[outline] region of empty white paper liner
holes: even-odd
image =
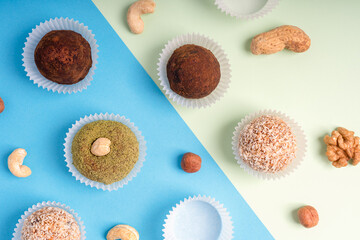
[[[29,35],[23,49],[23,65],[28,77],[36,84],[41,87],[50,91],[61,93],[73,93],[84,90],[91,84],[96,66],[98,55],[98,46],[96,43],[95,36],[88,27],[81,23],[72,19],[65,18],[55,18],[40,24],[35,27]],[[34,54],[37,45],[44,35],[53,30],[71,30],[80,34],[87,40],[90,45],[91,49],[92,62],[92,66],[84,79],[77,83],[72,85],[65,85],[56,83],[45,78],[39,71],[35,63]]]
[[[276,179],[287,176],[297,169],[305,157],[307,148],[307,142],[305,134],[303,130],[299,124],[285,114],[278,111],[270,110],[265,110],[258,112],[254,113],[247,116],[241,120],[236,127],[234,133],[233,131],[232,144],[233,153],[238,164],[247,172],[252,175],[264,179]],[[277,116],[282,119],[291,129],[296,138],[296,142],[297,146],[296,155],[295,159],[284,169],[278,172],[274,173],[270,173],[260,172],[253,169],[246,163],[241,159],[239,151],[239,136],[242,129],[247,125],[254,119],[263,115]]]
[[[83,222],[76,212],[69,207],[64,204],[59,203],[54,201],[53,202],[47,201],[49,202],[44,202],[34,205],[26,211],[24,213],[19,220],[14,231],[12,240],[21,240],[21,233],[22,229],[25,219],[31,215],[32,213],[45,207],[57,207],[62,209],[73,215],[73,216],[78,224],[81,234],[81,240],[85,240],[86,239],[85,234],[85,228],[83,224]]]
[[[278,4],[280,0],[215,0],[215,3],[220,10],[233,17],[244,19],[252,19],[259,18],[267,14],[273,10]]]
[[[228,88],[230,83],[231,75],[231,71],[229,61],[227,56],[219,44],[213,40],[200,34],[193,33],[176,37],[168,42],[163,49],[159,59],[158,66],[158,74],[161,86],[166,95],[175,102],[180,105],[187,107],[196,108],[200,108],[210,106],[218,100],[224,95]],[[205,48],[211,51],[217,59],[220,65],[221,77],[218,85],[214,91],[207,96],[199,99],[191,99],[185,98],[181,96],[174,92],[171,88],[167,77],[167,73],[166,69],[168,60],[176,49],[187,44],[194,44]]]
[[[230,216],[226,209],[217,201],[213,198],[199,195],[200,196],[189,197],[172,208],[165,221],[163,230],[164,234],[163,233],[164,240],[228,240],[233,239],[233,224]]]
[[[104,113],[106,114],[97,114],[86,116],[75,123],[71,127],[66,135],[64,146],[65,155],[65,159],[67,166],[74,177],[81,182],[92,187],[99,189],[110,191],[116,190],[124,186],[130,181],[139,173],[142,166],[145,160],[146,152],[146,143],[141,133],[135,125],[128,119],[123,116],[112,114]],[[130,129],[135,135],[139,144],[139,158],[135,165],[129,174],[123,179],[117,182],[107,185],[103,183],[94,181],[87,178],[80,173],[73,164],[71,149],[73,139],[78,131],[85,125],[94,121],[98,121],[100,120],[110,120],[119,122],[130,128]]]

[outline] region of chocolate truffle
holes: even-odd
[[[259,117],[258,117],[253,120],[241,130],[239,138],[239,152],[241,159],[253,169],[260,172],[271,173],[276,173],[286,168],[296,157],[296,138],[291,129],[281,118],[274,116],[264,115]]]
[[[32,213],[29,217],[25,219],[24,224],[22,228],[21,235],[21,240],[43,240],[47,239],[68,240],[80,240],[81,236],[80,229],[78,224],[73,216],[73,215],[62,209],[57,207],[45,207]]]
[[[72,143],[72,153],[73,163],[76,168],[82,175],[91,180],[104,183],[108,185],[121,180],[129,174],[135,165],[139,158],[139,144],[135,135],[130,128],[119,122],[107,120],[99,120],[87,124],[78,131],[75,136]],[[102,156],[96,156],[91,151],[94,142],[100,138],[105,138],[111,141],[110,152]]]
[[[48,33],[42,38],[35,49],[34,56],[36,65],[40,73],[46,78],[54,82],[61,84],[75,84],[82,80],[88,73],[92,65],[91,48],[88,42],[79,34],[73,31],[67,30],[56,30]]]
[[[167,64],[167,77],[169,81],[171,89],[176,93],[186,98],[197,99],[208,96],[217,86],[220,80],[221,75],[219,62],[211,51],[203,47],[191,44],[187,44],[182,46],[174,51]]]

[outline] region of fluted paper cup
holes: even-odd
[[[268,180],[272,179],[273,180],[281,178],[286,176],[290,174],[297,169],[305,158],[306,153],[307,149],[307,141],[306,136],[303,130],[298,123],[291,118],[285,114],[278,111],[270,110],[265,110],[258,112],[254,113],[247,116],[241,120],[236,127],[233,133],[232,141],[232,145],[233,153],[238,164],[248,173],[259,178]],[[295,136],[297,149],[296,148],[295,159],[284,169],[275,173],[268,173],[257,171],[250,167],[241,157],[239,151],[239,139],[241,131],[252,121],[263,115],[275,116],[280,118],[290,127],[292,132]]]
[[[83,224],[83,222],[76,212],[69,207],[64,204],[59,203],[54,201],[50,202],[51,201],[46,202],[45,201],[34,205],[26,211],[24,213],[18,221],[18,222],[14,231],[12,240],[21,240],[21,233],[24,223],[25,219],[27,219],[32,213],[45,207],[56,207],[62,209],[66,211],[72,215],[76,221],[78,223],[81,235],[81,240],[85,240],[86,239],[85,234],[85,228]]]
[[[123,116],[112,114],[104,113],[106,114],[97,114],[86,116],[75,123],[71,127],[66,135],[64,146],[65,158],[66,163],[69,170],[76,179],[80,182],[95,188],[109,191],[118,190],[116,189],[121,188],[134,178],[140,171],[143,164],[145,160],[146,152],[146,143],[141,133],[135,125],[128,119]],[[130,129],[135,135],[139,144],[139,158],[135,165],[128,175],[123,179],[117,182],[107,185],[103,183],[94,181],[87,178],[80,173],[73,164],[72,154],[71,149],[73,140],[77,132],[85,125],[92,122],[101,120],[107,120],[116,121],[121,123],[130,128]]]
[[[158,74],[160,82],[162,89],[168,97],[178,104],[187,107],[196,108],[200,108],[209,106],[213,104],[223,96],[226,92],[229,87],[231,76],[231,71],[229,61],[227,56],[224,51],[218,43],[211,39],[199,34],[193,33],[179,36],[169,41],[165,46],[160,55],[158,63]],[[217,59],[220,65],[221,78],[218,85],[215,90],[205,97],[198,99],[191,99],[183,97],[173,91],[170,86],[167,76],[166,66],[168,61],[175,50],[180,47],[187,44],[194,44],[205,48],[211,51]]]
[[[182,201],[174,207],[172,209],[165,220],[163,231],[164,240],[187,240],[191,239],[202,240],[228,240],[233,239],[233,224],[230,216],[227,210],[217,201],[213,198],[199,195],[199,196],[190,197]]]
[[[247,20],[263,17],[265,15],[271,12],[278,4],[280,0],[241,0],[243,1],[235,0],[215,0],[215,3],[220,10],[230,16]]]
[[[95,36],[88,27],[78,21],[74,21],[73,19],[63,18],[55,18],[40,24],[35,27],[29,35],[23,49],[23,65],[28,77],[36,84],[41,87],[50,91],[61,93],[69,93],[69,94],[84,90],[91,84],[96,66],[98,55],[98,46],[96,43]],[[37,46],[42,37],[49,32],[54,30],[71,30],[80,34],[87,40],[91,48],[92,66],[89,71],[85,78],[79,82],[75,84],[69,85],[59,84],[45,78],[39,71],[36,65],[34,57],[34,53]]]

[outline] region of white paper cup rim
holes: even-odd
[[[233,5],[228,1],[230,0],[215,0],[215,5],[223,12],[230,16],[247,20],[253,19],[260,18],[271,12],[278,4],[280,0],[265,0],[266,3],[261,7],[255,7],[258,9],[254,10],[253,8],[247,12],[241,12],[237,9],[238,7]],[[259,3],[257,3],[261,0],[247,0],[248,4],[260,4],[265,1],[263,0]],[[234,1],[239,1],[237,0],[231,0]]]
[[[96,67],[98,55],[98,45],[96,44],[95,35],[82,23],[73,19],[65,18],[65,19],[61,17],[48,20],[37,25],[35,29],[32,29],[32,31],[26,39],[25,46],[23,49],[23,65],[25,68],[26,75],[36,84],[41,87],[50,91],[61,93],[73,93],[80,92],[88,87],[93,79],[94,71]],[[79,82],[71,85],[59,84],[47,79],[40,73],[35,63],[34,54],[37,45],[44,35],[53,30],[71,30],[80,34],[87,40],[90,45],[91,49],[92,62],[92,66],[89,71],[85,78]]]
[[[233,239],[233,223],[231,219],[230,215],[226,208],[212,197],[199,195],[187,198],[174,206],[167,216],[165,220],[165,224],[163,226],[163,234],[164,240],[186,240],[184,239],[178,239],[175,234],[176,230],[175,228],[180,226],[174,222],[180,219],[176,219],[179,212],[179,210],[186,208],[187,204],[192,202],[199,201],[209,204],[212,208],[216,210],[220,219],[221,223],[219,236],[213,239],[216,240],[228,240]],[[189,231],[196,232],[196,229],[192,229],[190,226],[191,229],[187,228]],[[214,240],[212,239],[207,239],[208,240]],[[212,226],[208,226],[209,228]],[[191,239],[186,239],[189,240]]]
[[[207,107],[213,104],[222,97],[223,97],[229,87],[230,82],[231,78],[231,70],[229,61],[227,56],[222,48],[218,43],[211,39],[200,34],[193,33],[178,36],[167,42],[160,55],[158,62],[158,74],[160,82],[162,89],[168,97],[178,104],[186,107],[197,108]],[[205,48],[211,51],[217,59],[220,65],[221,77],[218,85],[214,91],[207,96],[199,99],[191,99],[183,97],[173,91],[170,86],[167,76],[166,68],[168,60],[176,49],[187,44],[194,44]]]
[[[282,178],[289,175],[299,167],[304,160],[306,155],[307,147],[307,141],[306,136],[303,130],[298,123],[291,118],[285,114],[279,111],[271,110],[262,110],[248,115],[239,122],[235,128],[232,139],[232,147],[233,153],[238,164],[248,173],[259,178],[269,180],[273,180]],[[253,120],[258,117],[263,115],[277,116],[282,119],[285,123],[289,125],[296,138],[297,147],[295,159],[284,169],[278,172],[274,173],[270,173],[260,172],[255,170],[242,160],[240,155],[238,146],[239,142],[239,137],[241,130]]]
[[[76,179],[80,182],[95,188],[109,191],[118,190],[116,189],[121,188],[134,178],[140,171],[143,164],[145,160],[146,152],[146,142],[140,131],[138,129],[131,121],[123,116],[112,114],[107,113],[103,114],[97,114],[86,116],[77,121],[72,126],[68,131],[66,135],[64,146],[65,158],[66,163],[69,170]],[[94,181],[87,178],[80,173],[73,164],[72,155],[71,150],[72,142],[77,132],[85,125],[92,122],[101,120],[107,120],[116,121],[121,123],[130,128],[130,129],[135,135],[139,144],[139,158],[133,168],[130,172],[125,178],[121,180],[108,185],[103,183]]]
[[[56,207],[64,210],[71,214],[75,219],[79,226],[80,231],[81,235],[81,240],[85,240],[86,238],[85,233],[86,235],[85,228],[83,222],[76,212],[69,207],[64,204],[53,201],[54,202],[46,201],[48,202],[43,201],[45,202],[38,203],[29,208],[24,213],[18,221],[18,222],[14,231],[12,240],[21,240],[21,233],[24,222],[32,213],[45,207]]]

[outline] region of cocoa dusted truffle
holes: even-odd
[[[67,30],[57,30],[47,33],[40,41],[35,50],[34,56],[36,65],[40,73],[46,78],[54,82],[61,84],[75,84],[85,78],[89,71],[92,65],[91,48],[88,42],[79,34],[73,31]]]
[[[171,89],[176,93],[186,98],[197,99],[208,96],[217,86],[220,80],[221,75],[219,62],[211,51],[203,47],[191,44],[187,44],[182,46],[174,51],[167,64],[167,77],[169,81]]]

